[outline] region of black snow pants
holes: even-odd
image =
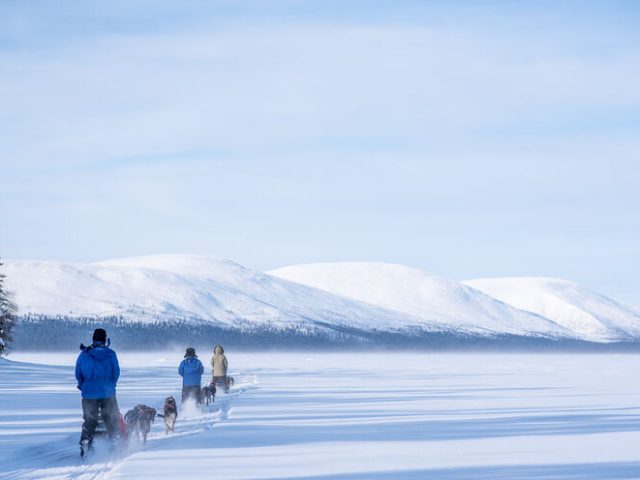
[[[98,421],[100,412],[110,438],[114,438],[117,434],[119,430],[118,424],[119,420],[118,416],[119,412],[117,401],[115,396],[107,398],[99,399],[82,398],[82,405],[84,422],[82,428],[81,441],[86,440],[92,443]]]
[[[197,405],[202,405],[202,400],[201,389],[200,385],[194,385],[192,386],[183,386],[182,391],[182,403],[191,398],[195,399]]]

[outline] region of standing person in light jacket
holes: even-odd
[[[109,348],[109,343],[107,339],[107,333],[102,327],[94,330],[92,341],[92,345],[88,347],[81,346],[82,351],[76,360],[75,375],[78,387],[81,391],[83,415],[84,420],[80,442],[83,450],[91,447],[100,413],[105,423],[109,437],[113,439],[118,433],[119,411],[116,398],[116,384],[120,375],[120,369],[118,359],[115,351]]]
[[[205,368],[197,357],[195,349],[189,346],[186,351],[183,361],[180,363],[178,371],[183,378],[182,397],[182,403],[191,398],[195,398],[197,406],[201,404],[201,378]]]
[[[224,348],[220,345],[216,345],[211,359],[212,375],[212,383],[218,386],[222,386],[225,392],[229,391],[229,386],[227,377],[228,363],[226,356],[224,354]]]

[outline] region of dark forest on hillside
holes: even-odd
[[[451,332],[436,332],[417,329],[393,332],[347,328],[317,322],[314,328],[304,325],[287,327],[243,325],[241,328],[190,319],[178,319],[174,321],[134,322],[118,317],[80,317],[30,315],[19,318],[16,324],[11,349],[15,351],[30,351],[35,350],[60,351],[77,349],[80,343],[90,343],[93,328],[102,327],[108,331],[113,347],[128,350],[149,351],[190,346],[209,348],[213,344],[220,343],[237,349],[250,350],[307,350],[314,349],[349,350],[379,349],[440,351],[445,350],[490,350],[501,351],[524,350],[559,351],[640,351],[640,344],[632,343],[599,344],[589,342],[509,335],[487,337]]]

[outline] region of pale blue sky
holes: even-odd
[[[640,305],[640,32],[640,6],[635,2],[416,2],[256,1],[0,2],[0,255],[6,258],[34,258],[84,261],[154,253],[196,253],[230,258],[258,270],[311,261],[373,260],[403,263],[457,279],[510,275],[542,275],[564,277]]]

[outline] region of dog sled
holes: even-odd
[[[102,416],[102,412],[98,412],[98,419],[94,434],[92,439],[83,441],[80,442],[80,456],[83,457],[92,451],[94,447],[93,445],[96,438],[108,438],[108,430],[105,422]],[[111,439],[115,443],[125,444],[128,439],[128,430],[127,425],[122,414],[118,411],[118,430],[115,438]]]

